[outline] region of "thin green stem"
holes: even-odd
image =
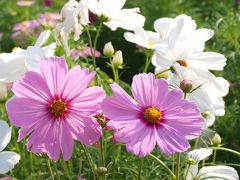
[[[83,144],[80,143],[84,152],[84,154],[88,163],[91,170],[93,174],[93,179],[96,180],[96,174],[93,161],[92,161],[91,157],[88,152],[86,148]]]
[[[146,54],[146,59],[144,69],[143,73],[144,72],[145,74],[148,70],[149,66],[151,62],[151,57],[149,53]]]
[[[213,147],[213,149],[225,151],[231,153],[236,154],[234,155],[240,156],[240,152],[238,152],[234,150],[228,148],[222,147]]]
[[[54,163],[54,169],[56,173],[57,179],[60,180],[60,176],[58,172],[58,169],[56,163]]]
[[[196,149],[199,142],[199,138],[198,137],[195,141],[194,145],[194,149]]]
[[[187,176],[190,166],[188,163],[187,168],[185,172],[184,180],[188,179],[187,178]]]
[[[181,155],[179,152],[177,155],[177,160],[176,173],[176,180],[179,180],[180,178],[180,161]]]
[[[119,159],[120,159],[121,151],[121,144],[117,144],[117,151],[116,155],[114,159],[113,166],[113,171],[115,171],[116,167],[116,165]],[[115,175],[118,173],[114,172],[113,174],[113,178],[111,179],[115,180]]]
[[[214,149],[213,152],[213,164],[215,164],[216,158],[217,149]]]
[[[48,169],[51,176],[51,179],[54,180],[54,177],[53,172],[51,166],[50,160],[47,160]]]
[[[138,173],[138,180],[142,180],[141,179],[142,168],[144,163],[144,158],[142,158],[141,157],[140,162]]]
[[[118,70],[119,70],[117,66],[115,69],[115,76],[117,77],[114,78],[116,83],[120,82],[119,81],[119,75]]]
[[[172,177],[172,179],[176,180],[176,176],[174,174],[164,162],[163,162],[158,158],[152,154],[148,155],[153,158],[159,162],[169,173]]]
[[[155,74],[155,77],[157,77],[166,72],[172,69],[168,68],[166,69],[161,71]]]
[[[96,35],[94,41],[93,48],[93,52],[92,56],[93,58],[93,62],[94,70],[96,70],[96,66],[97,68],[96,63],[96,50],[98,39],[100,35],[101,30],[103,25],[103,23],[101,22],[96,33]]]
[[[100,150],[101,160],[101,164],[104,168],[105,167],[105,163],[104,150],[104,139],[102,136],[100,139]]]
[[[172,158],[172,172],[176,171],[174,170],[175,168],[175,155],[173,153]]]

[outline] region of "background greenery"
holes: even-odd
[[[224,117],[218,118],[213,128],[220,134],[223,139],[224,146],[240,151],[240,70],[240,9],[236,2],[232,0],[222,0],[218,1],[214,0],[146,0],[127,0],[127,7],[140,7],[146,19],[145,29],[153,30],[153,21],[161,17],[172,17],[184,13],[191,16],[197,21],[198,27],[203,27],[210,28],[215,30],[215,37],[207,43],[206,50],[219,52],[225,55],[228,59],[227,64],[223,72],[215,72],[217,75],[225,77],[231,83],[229,95],[224,98],[226,103],[226,113]],[[55,0],[52,8],[44,7],[42,1],[38,0],[32,7],[18,7],[15,0],[0,0],[0,32],[4,33],[0,43],[0,52],[9,52],[18,44],[10,38],[13,25],[18,22],[25,20],[35,19],[39,13],[46,12],[60,12],[62,5],[67,1],[59,0]],[[113,33],[109,29],[105,27],[101,36],[98,48],[101,51],[106,42],[111,41],[116,49],[122,50],[124,54],[124,61],[126,65],[126,69],[122,71],[120,78],[129,84],[134,74],[142,72],[145,60],[145,56],[137,51],[134,44],[125,41],[123,37],[123,30],[120,29]],[[20,164],[11,172],[8,175],[21,179],[45,179],[49,178],[45,159],[26,152],[24,142],[16,143],[17,131],[14,129],[12,142],[8,149],[17,151],[22,157]],[[91,179],[88,167],[83,157],[81,147],[76,143],[74,156],[70,162],[65,163],[61,160],[57,165],[52,164],[54,171],[58,171],[62,179],[75,179],[80,175],[85,177]],[[116,168],[116,179],[136,179],[139,161],[139,159],[131,155],[127,155],[124,151]],[[164,174],[163,169],[155,162],[152,159],[146,158],[144,167],[143,178],[148,179],[160,179]],[[217,162],[224,162],[240,164],[240,159],[234,155],[218,152]],[[99,58],[97,63],[107,74],[111,75],[110,69],[106,68],[106,59]],[[4,107],[2,102],[0,118],[7,120]],[[99,154],[94,154],[96,147],[92,147],[90,150],[96,158]],[[33,43],[34,38],[29,36],[29,45]],[[113,147],[108,153],[116,153]],[[111,161],[110,157],[106,157],[108,162]],[[113,175],[109,175],[109,179],[113,179]],[[240,167],[235,167],[240,173]],[[156,154],[161,154],[156,149]],[[152,65],[149,71],[153,71]],[[110,163],[109,168],[113,167]]]

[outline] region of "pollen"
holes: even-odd
[[[159,122],[162,118],[162,113],[159,108],[154,107],[150,107],[146,109],[144,113],[144,115],[145,119],[151,123],[155,123]]]
[[[156,44],[152,41],[148,41],[148,43],[151,47],[152,46]]]
[[[58,116],[62,116],[67,110],[67,106],[65,102],[64,102],[60,99],[58,100],[54,100],[50,107],[51,107],[51,111],[54,115],[58,117]]]
[[[178,60],[176,61],[180,66],[187,67],[188,67],[188,63],[184,60]]]

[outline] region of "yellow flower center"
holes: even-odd
[[[178,60],[176,61],[180,66],[187,67],[188,67],[188,63],[184,60]]]
[[[50,107],[51,107],[51,112],[56,116],[61,116],[67,111],[67,107],[65,102],[64,102],[60,99],[58,100],[54,100]]]
[[[147,121],[149,121],[151,123],[155,123],[159,122],[162,118],[162,113],[159,108],[154,107],[150,107],[145,110],[144,115]]]
[[[152,46],[156,44],[152,41],[148,41],[148,43],[151,47]]]

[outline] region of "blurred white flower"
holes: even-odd
[[[23,74],[28,70],[36,71],[38,68],[38,64],[42,59],[53,56],[55,51],[56,45],[57,44],[53,43],[47,46],[41,47],[42,45],[46,43],[50,35],[50,31],[45,31],[41,33],[34,46],[30,46],[25,50],[26,49],[17,48],[10,53],[1,53],[0,56],[0,82],[3,83],[9,83],[14,82]]]
[[[145,21],[145,17],[140,14],[140,9],[138,8],[126,9],[122,9],[124,5],[126,2],[126,0],[82,0],[84,5],[89,8],[90,11],[100,17],[103,16],[106,20],[107,21],[103,23],[107,26],[113,31],[114,31],[119,27],[128,30],[133,30],[137,27],[143,27]]]
[[[58,23],[55,28],[55,38],[58,45],[62,44],[61,43],[60,38],[61,36],[62,40],[67,55],[70,55],[70,49],[68,44],[69,34],[74,31],[74,40],[77,41],[82,33],[83,29],[83,25],[87,25],[89,23],[89,19],[88,8],[82,4],[83,0],[79,2],[75,0],[69,0],[63,7],[61,11],[62,22]]]
[[[11,137],[11,130],[12,128],[8,126],[8,125],[5,121],[1,120],[0,121],[0,174],[4,174],[13,169],[15,165],[19,162],[20,158],[20,157],[17,153],[8,151],[3,151],[10,141]]]
[[[168,36],[166,37],[167,39],[163,44],[167,46],[158,46],[156,49],[156,54],[152,60],[152,63],[160,69],[164,69],[170,66],[181,65],[173,67],[176,68],[182,67],[188,69],[191,75],[198,79],[199,83],[205,83],[208,89],[212,89],[216,95],[220,97],[224,96],[228,93],[229,87],[229,83],[225,79],[214,76],[209,70],[223,70],[223,68],[226,64],[226,58],[221,54],[213,52],[204,52],[205,42],[211,38],[214,33],[212,30],[203,28],[196,29],[196,25],[195,21],[191,19],[191,17],[185,15],[177,16],[174,20],[170,20],[167,26],[163,28],[163,32],[167,32]],[[161,32],[161,25],[155,25],[159,32]]]
[[[199,148],[201,149],[196,149],[191,151],[187,153],[187,160],[189,160],[193,162],[193,164],[197,164],[198,163],[202,160],[208,157],[212,154],[213,150],[212,148]]]
[[[142,47],[149,49],[155,49],[156,46],[159,42],[160,44],[160,35],[156,32],[149,31],[145,31],[142,27],[138,27],[134,29],[134,33],[128,32],[124,33],[124,36],[127,41],[134,43]]]

